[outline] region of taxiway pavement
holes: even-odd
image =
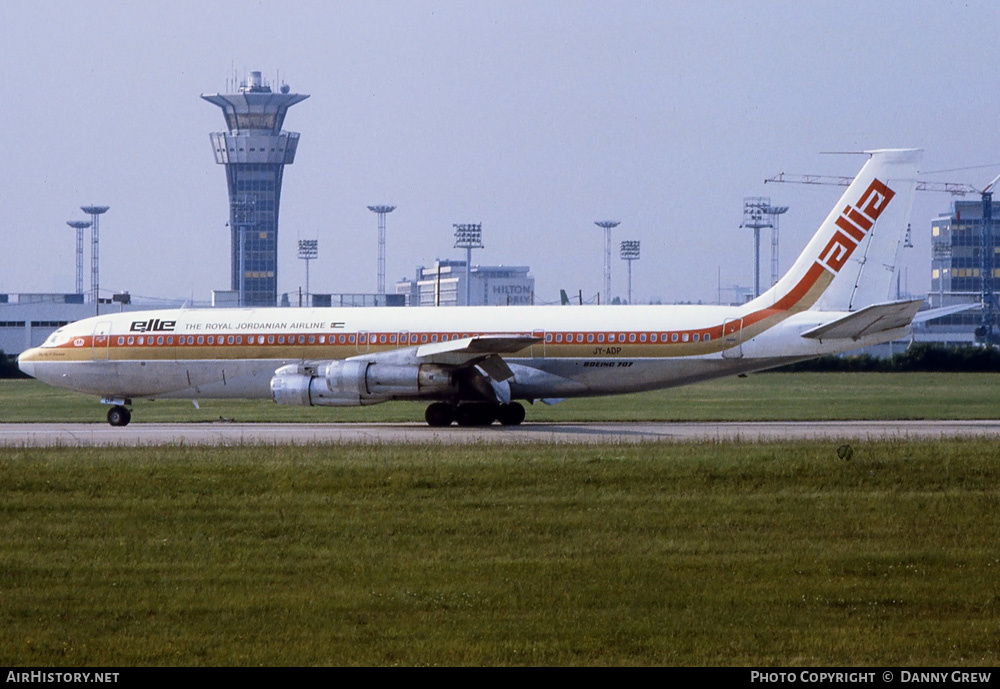
[[[709,441],[744,442],[819,439],[838,441],[980,437],[1000,438],[1000,421],[918,421],[734,422],[716,423],[663,422],[609,423],[527,423],[514,427],[501,426],[432,428],[418,423],[353,424],[185,423],[171,424],[139,423],[117,428],[102,424],[56,423],[0,424],[0,447],[33,447],[148,446],[173,444],[215,446],[255,444],[282,445],[329,443],[417,444],[534,443],[621,443]]]

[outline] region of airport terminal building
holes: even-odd
[[[102,314],[144,310],[182,307],[184,300],[158,300],[154,303],[133,304],[127,293],[119,294],[111,299],[102,299],[99,305],[84,302],[84,295],[75,293],[24,293],[20,294],[0,294],[0,349],[7,356],[16,355],[29,348],[39,346],[58,328],[76,321]]]
[[[931,258],[931,289],[927,297],[931,308],[945,307],[962,304],[982,303],[984,267],[996,285],[1000,285],[1000,202],[992,202],[990,224],[987,230],[987,255],[983,254],[983,204],[980,200],[954,202],[950,212],[942,214],[931,222],[932,253]],[[970,344],[977,341],[976,330],[981,324],[983,313],[980,307],[936,319],[919,331],[918,339]]]
[[[396,294],[404,296],[407,306],[461,306],[465,305],[482,306],[533,305],[535,284],[527,266],[472,266],[467,275],[465,260],[438,260],[433,267],[418,267],[414,280],[403,279],[396,283]]]

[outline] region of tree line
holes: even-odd
[[[19,370],[16,363],[16,356],[9,356],[0,349],[0,379],[15,378],[26,378],[28,377]]]
[[[866,354],[836,356],[832,355],[788,365],[772,370],[784,372],[808,371],[813,372],[1000,372],[1000,348],[969,345],[949,346],[930,343],[914,343],[904,351],[888,357],[878,357]]]

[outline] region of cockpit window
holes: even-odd
[[[58,329],[49,336],[42,345],[43,348],[48,348],[57,347],[67,342],[69,337],[63,328]]]

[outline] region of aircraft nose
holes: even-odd
[[[30,349],[21,354],[18,358],[17,364],[20,370],[29,376],[34,377],[34,363],[31,359],[30,354]]]

